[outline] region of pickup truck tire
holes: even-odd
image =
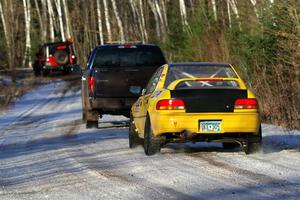
[[[160,152],[161,145],[158,139],[153,136],[153,134],[151,126],[150,118],[151,117],[147,116],[145,125],[144,138],[144,151],[147,156],[150,156],[155,154],[159,152]]]
[[[89,128],[87,129],[92,128],[98,128],[98,121],[88,121],[87,119],[86,124],[86,128]]]
[[[139,139],[135,130],[135,125],[132,117],[130,114],[129,134],[129,148],[134,148],[138,146],[138,141]]]

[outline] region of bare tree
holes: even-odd
[[[3,7],[1,1],[0,2],[0,14],[3,28],[5,40],[7,49],[8,59],[8,64],[10,69],[12,69],[13,65],[12,65],[11,48],[11,44],[8,31],[7,26],[7,22],[5,18],[5,13],[4,15]]]
[[[40,10],[39,5],[37,0],[34,0],[35,5],[37,14],[38,15],[38,19],[40,27],[41,33],[40,31],[41,35],[41,39],[43,36],[43,34],[44,24],[42,19]]]
[[[62,0],[63,7],[64,9],[64,13],[66,24],[66,36],[67,38],[71,38],[70,22],[69,19],[70,21],[68,6],[66,2],[66,0]]]
[[[254,11],[257,18],[259,18],[259,16],[256,5],[257,4],[256,0],[250,0],[254,8]]]
[[[148,41],[148,37],[147,30],[146,28],[144,15],[143,4],[142,0],[139,0],[140,14],[142,25],[144,31],[145,41]]]
[[[214,20],[217,21],[217,13],[216,0],[211,0],[213,11],[214,16]]]
[[[97,0],[97,10],[98,26],[99,33],[100,43],[101,45],[104,44],[103,36],[102,23],[101,9],[100,2],[101,1]]]
[[[47,0],[48,13],[49,17],[49,23],[50,37],[50,41],[53,42],[54,40],[54,22],[53,24],[54,20],[54,15],[53,11],[52,4],[51,0]]]
[[[120,40],[123,44],[125,40],[124,36],[124,32],[122,22],[120,17],[119,14],[116,4],[115,0],[111,0],[114,12],[117,22],[119,29]]]
[[[30,51],[31,53],[31,40],[30,33],[31,15],[31,9],[30,0],[23,0],[24,13],[25,17],[25,30],[26,40],[25,51],[23,60],[22,65],[24,67],[26,63],[27,59],[28,61],[28,66],[31,67],[32,67],[31,58]]]
[[[109,18],[108,5],[107,0],[103,0],[104,7],[105,19],[106,24],[107,34],[108,41],[112,41],[112,36],[110,24]]]
[[[148,0],[148,3],[154,16],[156,31],[157,38],[158,37],[160,38],[161,37],[160,30],[160,26],[159,19],[157,11],[155,4],[156,3],[150,0]]]
[[[42,37],[41,39],[44,43],[47,37],[47,25],[46,27],[47,21],[47,4],[46,0],[41,0],[42,8],[42,19],[43,27],[41,31],[42,33]]]
[[[235,0],[229,0],[229,2],[234,14],[235,14],[238,22],[239,28],[241,31],[242,29],[240,18],[239,13]]]
[[[61,1],[59,0],[55,0],[55,3],[57,10],[59,21],[60,29],[61,37],[62,41],[65,41],[65,34],[63,24],[62,12],[61,5]]]
[[[186,8],[184,0],[179,0],[180,10],[180,12],[182,23],[183,28],[188,28],[189,26],[187,20]]]
[[[232,28],[231,12],[230,7],[230,2],[229,1],[231,0],[227,0],[226,2],[227,6],[228,20],[229,27]]]

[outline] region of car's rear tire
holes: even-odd
[[[260,124],[258,135],[254,137],[256,137],[257,142],[247,141],[245,146],[244,148],[244,152],[247,154],[251,154],[259,152],[261,150],[262,142],[262,129]]]
[[[150,156],[155,154],[159,152],[160,152],[161,145],[158,138],[155,138],[155,136],[153,136],[153,134],[151,126],[150,118],[151,117],[147,116],[145,125],[144,136],[144,151],[147,156]]]
[[[129,134],[129,148],[134,148],[138,146],[138,141],[139,139],[135,130],[135,125],[133,119],[132,115],[131,117],[130,115]]]
[[[98,121],[91,121],[87,120],[86,123],[86,127],[87,129],[94,128],[98,128]]]

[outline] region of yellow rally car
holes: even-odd
[[[132,148],[136,147],[140,138],[144,138],[144,149],[146,155],[152,155],[159,151],[162,146],[171,142],[178,142],[187,141],[196,142],[200,141],[211,142],[222,142],[224,149],[232,149],[240,145],[247,154],[260,150],[262,136],[259,113],[258,103],[251,91],[247,89],[244,83],[238,75],[234,68],[228,64],[193,62],[191,63],[175,63],[161,66],[153,75],[146,88],[141,91],[141,88],[137,86],[130,86],[130,92],[137,94],[141,94],[140,98],[132,105],[129,132],[129,147]]]

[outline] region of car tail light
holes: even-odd
[[[161,100],[157,102],[156,107],[157,110],[184,110],[185,108],[184,102],[182,100],[178,99],[163,99],[165,100]]]
[[[75,55],[72,55],[71,58],[74,59],[75,59]]]
[[[59,50],[66,49],[68,47],[64,46],[57,46],[56,49]]]
[[[94,93],[95,89],[94,85],[95,79],[95,78],[96,77],[92,76],[88,78],[88,89],[90,93]]]
[[[237,99],[235,102],[234,109],[258,109],[258,103],[256,99],[254,98],[251,98],[247,99]]]
[[[50,60],[50,58],[48,56],[46,59],[46,62],[49,62]]]

